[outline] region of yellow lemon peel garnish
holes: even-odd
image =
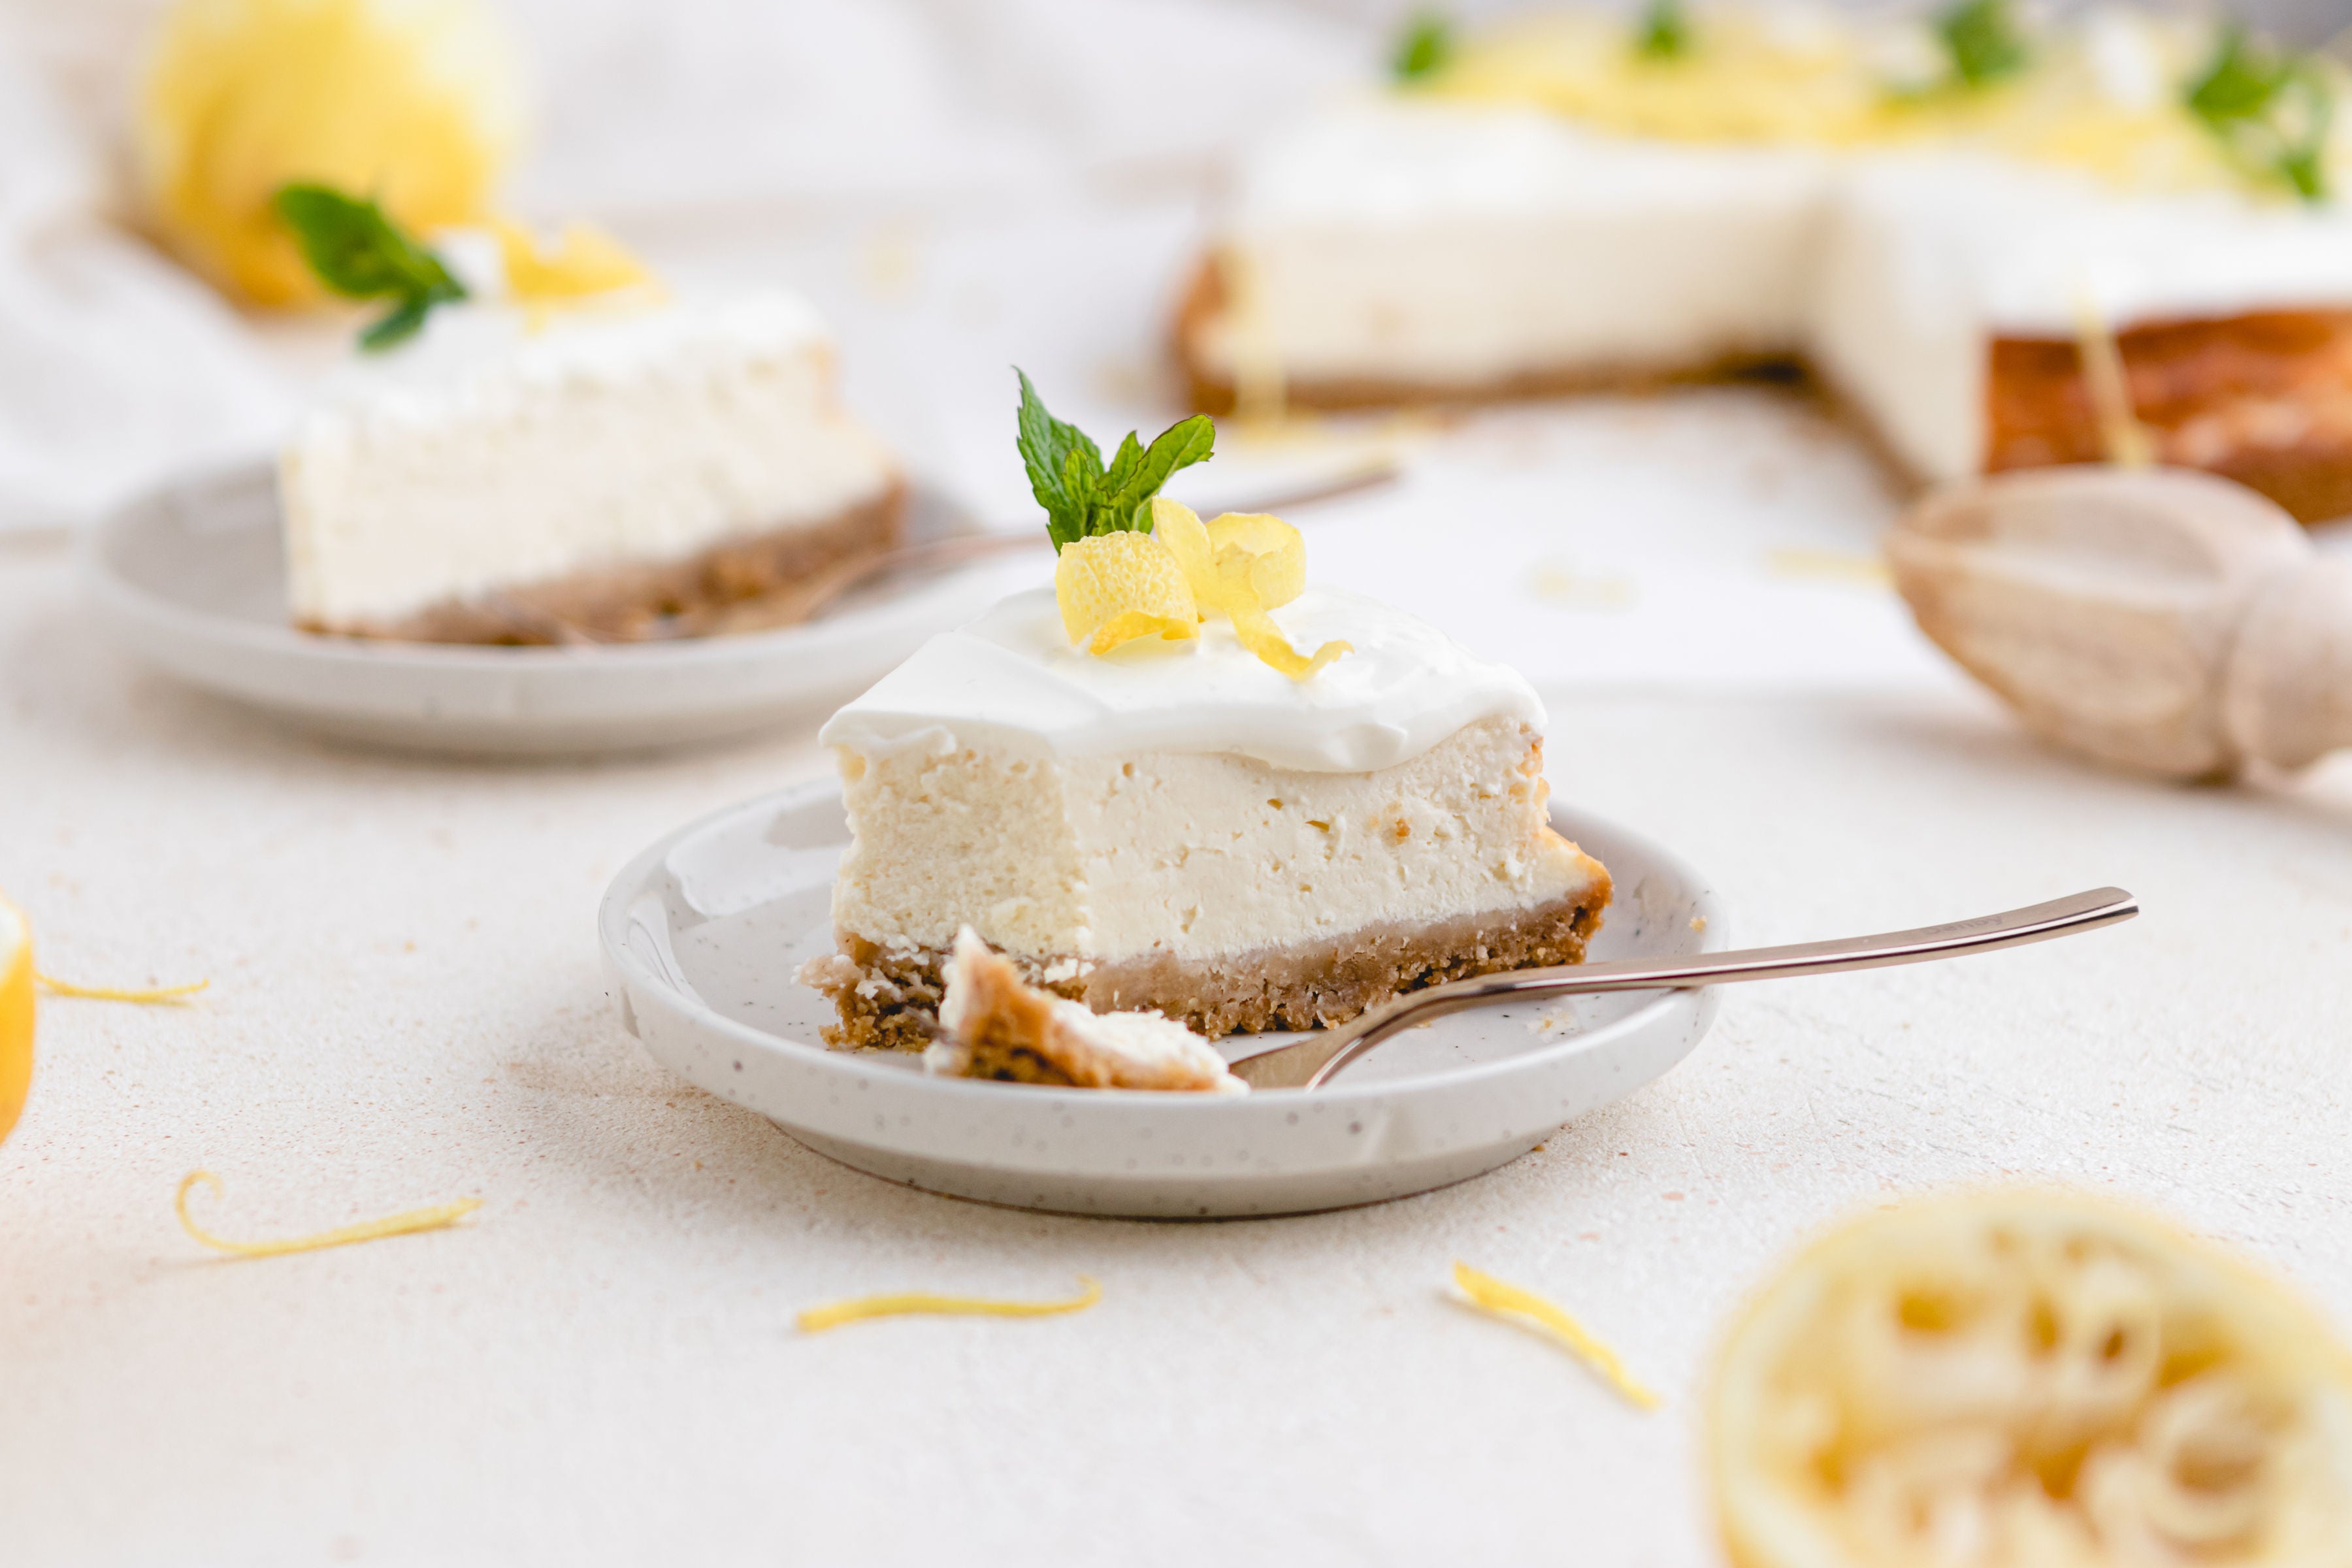
[[[1156,636],[1171,641],[1197,637],[1199,619],[1193,592],[1173,554],[1152,536],[1128,531],[1080,538],[1061,550],[1055,574],[1056,602],[1071,642],[1082,644],[1097,656],[1133,639]]]
[[[610,235],[593,226],[577,221],[565,225],[553,247],[544,246],[530,229],[509,218],[493,218],[490,226],[499,244],[509,292],[523,303],[569,300],[633,289],[659,287],[654,275],[642,260]]]
[[[1631,1404],[1646,1410],[1659,1407],[1661,1397],[1633,1376],[1614,1352],[1596,1339],[1562,1308],[1534,1293],[1487,1276],[1458,1261],[1454,1266],[1454,1281],[1475,1307],[1490,1313],[1532,1323],[1586,1363]]]
[[[955,1296],[921,1292],[884,1294],[851,1299],[803,1310],[795,1321],[803,1332],[821,1331],[852,1322],[898,1315],[939,1315],[1028,1317],[1056,1315],[1087,1310],[1099,1301],[1103,1293],[1099,1283],[1092,1278],[1080,1275],[1080,1295],[1065,1300],[1036,1302]]]
[[[480,220],[517,142],[522,120],[520,78],[503,32],[477,0],[183,0],[163,17],[147,54],[134,124],[137,161],[148,206],[163,240],[194,268],[256,302],[282,306],[319,300],[322,289],[270,203],[288,182],[314,182],[369,195],[411,233]]]
[[[121,988],[82,985],[37,973],[35,978],[42,988],[59,997],[119,1002],[143,1005],[162,1005],[176,1002],[209,988],[209,979],[203,979],[194,983],[153,988]]]
[[[400,1213],[304,1237],[261,1242],[234,1241],[214,1236],[201,1227],[189,1214],[188,1198],[191,1189],[203,1183],[217,1196],[223,1189],[220,1180],[207,1170],[192,1171],[180,1184],[175,1199],[176,1215],[187,1234],[205,1247],[237,1257],[257,1258],[312,1251],[381,1238],[450,1227],[482,1205],[483,1199],[467,1198],[439,1205]]]
[[[1153,538],[1162,542],[1181,569],[1202,611],[1225,613],[1244,647],[1263,662],[1295,679],[1303,681],[1353,647],[1343,640],[1327,641],[1310,657],[1296,651],[1267,612],[1297,597],[1305,584],[1305,542],[1296,528],[1268,514],[1225,513],[1204,525],[1192,510],[1161,496],[1152,500]]]
[[[5,1139],[17,1120],[26,1100],[32,1070],[35,1020],[35,977],[29,921],[12,906],[0,900],[0,1139]]]

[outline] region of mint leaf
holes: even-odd
[[[2185,106],[2216,135],[2233,160],[2259,177],[2276,178],[2309,202],[2326,199],[2324,155],[2335,106],[2332,86],[2312,58],[2285,51],[2273,51],[2250,41],[2242,27],[2232,25],[2223,33],[2211,61],[2185,93]]]
[[[1412,17],[1398,42],[1390,64],[1393,78],[1400,82],[1414,81],[1435,72],[1450,59],[1454,50],[1454,25],[1443,13],[1425,11]]]
[[[1094,442],[1075,427],[1054,417],[1044,405],[1029,378],[1015,366],[1022,394],[1016,440],[1034,496],[1047,512],[1047,531],[1057,551],[1079,539],[1119,531],[1150,531],[1150,503],[1174,471],[1206,459],[1212,455],[1215,427],[1205,416],[1193,416],[1172,426],[1145,448],[1132,431],[1122,439],[1107,470]]]
[[[1653,0],[1643,16],[1636,34],[1635,51],[1642,58],[1654,59],[1678,58],[1688,53],[1691,42],[1687,21],[1679,0]]]
[[[1103,478],[1101,490],[1105,495],[1116,496],[1132,481],[1139,471],[1144,458],[1144,450],[1135,432],[1129,432],[1120,444]]]
[[[1085,534],[1087,503],[1091,498],[1092,485],[1073,495],[1070,475],[1075,471],[1092,480],[1101,474],[1099,450],[1080,430],[1056,419],[1046,410],[1025,373],[1015,367],[1022,392],[1016,445],[1024,463],[1034,497],[1048,514],[1048,531],[1057,550]]]
[[[1934,27],[1948,56],[1954,79],[1964,88],[1979,89],[2020,72],[2030,62],[2031,51],[2006,0],[1960,0],[1937,16]]]
[[[273,209],[292,232],[308,265],[330,290],[351,299],[391,298],[395,308],[362,333],[362,348],[382,350],[415,333],[434,305],[465,298],[466,290],[437,257],[394,225],[374,202],[352,197],[325,185],[296,183],[281,186],[273,198]]]
[[[1173,426],[1155,438],[1142,458],[1133,479],[1108,497],[1107,525],[1094,531],[1122,528],[1139,531],[1150,531],[1150,502],[1176,470],[1207,460],[1213,453],[1214,424],[1205,416],[1195,415]]]

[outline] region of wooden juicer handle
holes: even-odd
[[[2049,742],[2113,764],[2181,779],[2231,776],[2252,760],[2293,769],[2352,742],[2352,561],[2323,559],[2290,515],[2257,493],[2210,474],[2180,468],[2084,466],[2016,471],[1943,489],[1921,500],[1891,531],[1886,548],[1896,583],[1925,632]]]

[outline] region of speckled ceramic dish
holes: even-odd
[[[1039,567],[1034,557],[903,579],[850,598],[809,625],[747,635],[633,645],[518,647],[373,642],[309,634],[289,626],[274,471],[258,463],[185,479],[132,502],[83,536],[84,579],[100,620],[128,648],[173,678],[315,731],[376,745],[466,753],[572,754],[638,750],[726,738],[825,711],[896,665],[930,634],[971,616]],[[947,498],[919,487],[909,498],[909,542],[977,532],[979,524]]]
[[[793,978],[803,959],[832,949],[829,891],[847,834],[838,790],[828,782],[765,796],[688,826],[641,853],[611,885],[599,912],[599,933],[625,1022],[658,1060],[698,1086],[758,1111],[808,1146],[872,1175],[951,1195],[1072,1214],[1172,1218],[1286,1214],[1384,1201],[1467,1179],[1517,1157],[1569,1121],[1626,1095],[1675,1066],[1696,1047],[1716,1012],[1712,990],[1592,996],[1456,1015],[1388,1045],[1325,1089],[1217,1096],[1053,1089],[928,1077],[911,1054],[833,1052],[819,1038],[832,1005]],[[1684,955],[1724,948],[1727,921],[1704,879],[1672,855],[1613,823],[1555,806],[1553,823],[1610,867],[1618,892],[1591,958]]]

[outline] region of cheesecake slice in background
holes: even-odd
[[[665,617],[709,614],[896,544],[903,489],[889,453],[839,405],[834,345],[813,307],[772,289],[707,300],[673,300],[620,248],[593,233],[550,258],[518,231],[438,236],[448,259],[399,231],[371,204],[320,187],[288,187],[278,201],[324,279],[354,297],[394,297],[396,307],[362,336],[362,352],[329,382],[280,454],[279,480],[292,619],[306,630],[367,637],[468,643],[597,642],[659,636]]]

